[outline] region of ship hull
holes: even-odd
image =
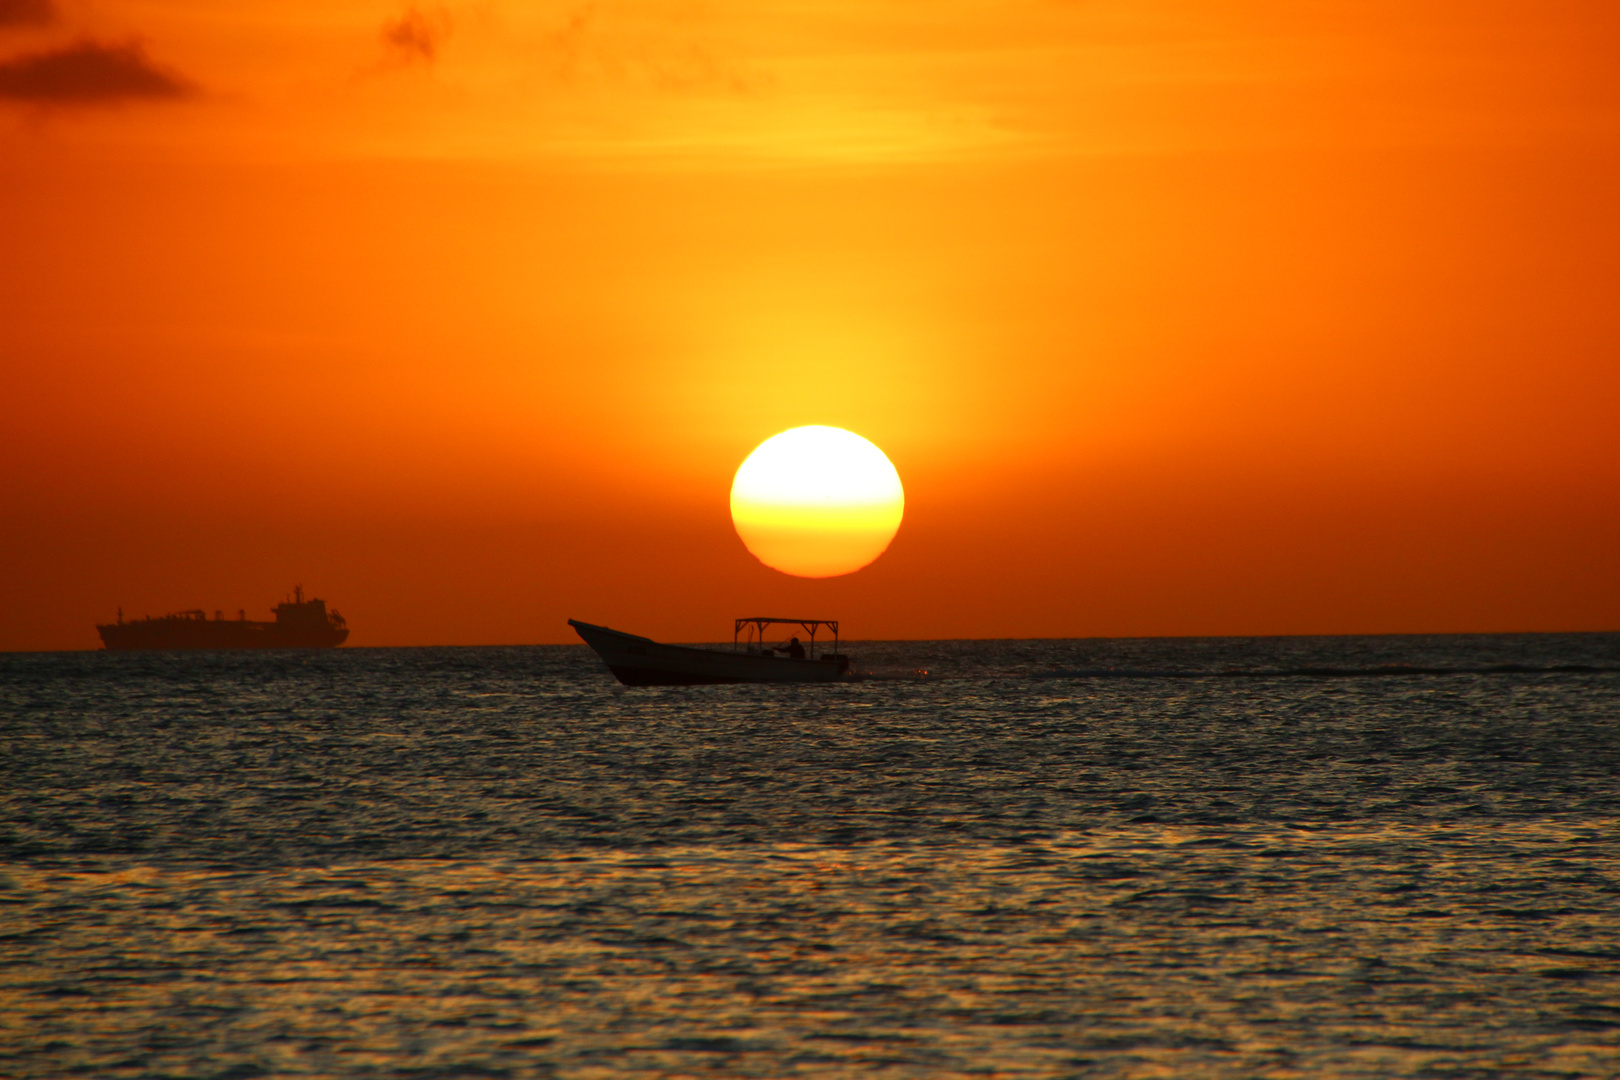
[[[348,628],[325,626],[288,626],[275,623],[238,620],[210,620],[179,618],[162,618],[123,623],[97,625],[105,649],[112,651],[156,650],[203,650],[333,648],[343,644],[349,633]]]
[[[569,624],[598,654],[621,683],[634,686],[666,686],[735,683],[823,683],[838,680],[848,662],[843,658],[808,660],[663,644],[646,638],[570,619]]]

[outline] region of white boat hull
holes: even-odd
[[[638,686],[728,683],[772,683],[831,682],[838,679],[847,666],[847,657],[810,660],[658,643],[647,638],[569,619],[569,624],[599,655],[622,684]]]

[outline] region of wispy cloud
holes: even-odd
[[[381,40],[392,61],[403,64],[431,63],[451,34],[452,22],[449,12],[441,7],[421,7],[413,5],[397,18],[384,24],[381,31]]]
[[[0,0],[0,27],[35,26],[49,25],[57,20],[58,12],[52,0]]]
[[[191,82],[151,60],[139,42],[116,45],[85,39],[60,48],[19,56],[0,63],[0,97],[46,105],[97,105],[133,100],[179,99],[193,96],[197,91]]]
[[[668,9],[606,4],[595,0],[568,7],[559,23],[540,38],[555,74],[567,83],[594,77],[616,83],[641,83],[662,91],[682,93],[695,92],[755,93],[773,82],[769,75],[742,61],[729,50],[703,38],[690,8]]]

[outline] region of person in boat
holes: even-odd
[[[790,641],[785,650],[791,659],[804,659],[806,655],[805,649],[795,635]]]

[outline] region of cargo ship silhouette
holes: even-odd
[[[117,623],[96,625],[106,650],[263,649],[336,647],[345,641],[349,633],[344,618],[335,610],[328,611],[325,601],[317,598],[305,601],[301,587],[296,587],[293,598],[274,607],[274,622],[248,621],[240,610],[236,620],[226,620],[218,610],[211,620],[203,610],[192,610],[125,622],[120,608]]]

